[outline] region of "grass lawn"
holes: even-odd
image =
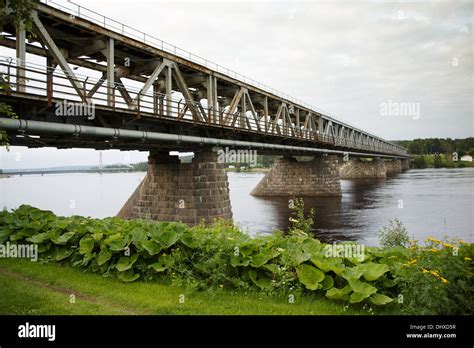
[[[124,283],[114,278],[105,278],[97,274],[83,273],[81,269],[63,265],[34,263],[27,260],[11,259],[0,259],[0,314],[37,315],[80,315],[93,314],[109,315],[118,314],[143,315],[147,314],[158,315],[304,315],[368,315],[368,311],[360,306],[351,306],[344,310],[344,304],[331,301],[321,296],[295,296],[295,303],[288,303],[286,298],[268,296],[256,293],[245,294],[241,292],[235,293],[225,290],[216,291],[211,293],[201,292],[190,292],[183,288],[157,283],[139,281],[132,283]],[[397,307],[393,306],[374,310],[376,314],[398,314]],[[75,304],[70,301],[72,293],[75,297]],[[184,296],[184,303],[180,303]]]

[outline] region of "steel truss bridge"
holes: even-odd
[[[0,41],[0,45],[16,50],[16,58],[0,57],[0,69],[9,88],[0,94],[0,100],[9,103],[19,116],[18,121],[0,117],[0,128],[7,131],[10,144],[33,147],[82,148],[136,150],[168,149],[173,150],[191,150],[205,144],[259,149],[263,153],[278,153],[305,154],[317,152],[334,153],[347,153],[358,156],[405,158],[409,156],[406,149],[341,121],[329,114],[209,61],[73,3],[58,4],[52,1],[35,1],[32,15],[34,36],[28,38],[23,28],[10,25],[3,27],[6,34]],[[65,116],[57,114],[58,105],[66,101],[78,105],[93,105],[94,117]],[[28,54],[46,58],[46,64],[37,64],[26,59]],[[87,73],[78,74],[77,67],[83,68]]]

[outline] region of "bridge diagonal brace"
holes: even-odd
[[[133,101],[132,105],[130,106],[136,106],[138,102],[139,99],[145,94],[146,94],[149,89],[153,84],[156,80],[159,75],[167,65],[168,65],[166,61],[164,61],[156,67],[152,74],[148,79],[145,84],[140,91]]]
[[[189,108],[188,105],[189,104],[184,104],[183,108],[181,109],[183,110],[179,110],[178,116],[178,120],[181,120],[184,116]]]
[[[280,107],[279,105],[277,113],[275,117],[275,118],[272,123],[272,132],[274,132],[275,128],[275,127],[279,128],[278,126],[278,122],[281,117],[281,115],[283,111],[283,105],[285,104],[280,104]]]
[[[312,113],[310,120],[310,128],[312,131],[314,135],[318,134],[318,128],[316,122],[315,116]]]
[[[132,98],[120,78],[118,78],[117,77],[116,82],[117,89],[126,103],[129,108],[133,108],[134,102]]]
[[[259,123],[260,123],[252,101],[249,94],[247,90],[245,91],[245,95],[247,102],[247,104],[249,107],[256,125],[258,132],[261,132],[261,128]]]
[[[105,81],[107,77],[107,74],[104,72],[103,72],[101,77],[94,85],[88,93],[87,96],[87,98],[90,98],[95,94]]]
[[[228,113],[227,114],[224,119],[224,124],[226,124],[227,125],[229,120],[232,116],[232,127],[236,119],[235,117],[235,113],[240,102],[244,92],[243,88],[239,88],[235,94],[229,106],[229,108],[226,113]]]
[[[32,19],[35,26],[41,39],[45,44],[48,48],[52,55],[63,71],[75,90],[79,97],[86,103],[86,98],[83,92],[83,88],[67,61],[49,34],[45,27],[40,20],[36,11],[32,11]]]
[[[294,127],[290,114],[289,110],[286,104],[284,106],[284,119],[286,122],[284,123],[291,132],[293,136],[296,136],[295,128]]]
[[[180,90],[184,97],[186,103],[188,107],[192,114],[194,120],[197,121],[203,121],[203,120],[207,122],[207,118],[205,114],[201,113],[199,109],[196,105],[197,104],[191,94],[189,90],[178,66],[175,62],[170,62],[173,72],[172,77],[176,82]]]

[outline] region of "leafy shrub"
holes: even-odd
[[[417,155],[419,156],[415,156],[411,162],[411,164],[412,168],[419,169],[423,169],[427,167],[426,160],[425,162],[425,157],[422,155]]]
[[[410,239],[408,233],[406,229],[401,222],[397,219],[390,221],[389,227],[383,227],[378,233],[380,240],[380,245],[384,248],[390,248],[400,246],[405,247],[410,243]]]
[[[434,168],[442,168],[443,166],[443,162],[442,158],[440,154],[436,153],[434,156],[434,160],[433,164]]]
[[[409,314],[434,314],[441,315],[474,314],[474,308],[473,258],[474,252],[473,245],[462,241],[454,242],[445,242],[432,238],[427,238],[427,246],[421,247],[414,245],[409,249],[410,259],[395,271],[398,285],[403,296],[403,311]]]
[[[224,288],[233,290],[260,291],[271,294],[308,293],[320,293],[333,300],[374,305],[387,305],[402,292],[406,298],[405,303],[416,308],[425,305],[432,285],[418,280],[419,274],[406,266],[414,264],[409,260],[417,253],[429,269],[439,269],[453,286],[441,288],[440,296],[454,296],[447,305],[455,305],[454,300],[463,305],[452,311],[462,312],[472,308],[470,292],[472,292],[472,267],[467,274],[457,259],[445,264],[443,259],[433,260],[437,253],[422,249],[417,250],[398,247],[386,249],[367,247],[362,258],[344,257],[327,257],[325,251],[327,245],[303,233],[288,234],[276,233],[268,236],[253,238],[226,221],[219,220],[210,226],[200,225],[191,228],[183,224],[174,222],[154,222],[142,220],[123,220],[116,218],[94,219],[75,216],[67,218],[55,216],[52,212],[40,210],[23,204],[13,212],[0,211],[0,244],[7,242],[20,244],[29,243],[37,244],[41,262],[59,262],[66,263],[108,276],[115,276],[126,283],[138,280],[178,282],[193,289],[208,290]],[[469,259],[474,257],[471,245],[464,245],[460,255]],[[421,285],[431,286],[426,290],[417,288],[414,293],[410,282]],[[435,305],[427,307],[427,311],[436,311]]]
[[[304,207],[304,202],[302,198],[293,198],[290,202],[290,207],[292,211],[289,219],[290,223],[289,234],[306,234],[310,233],[312,225],[313,225],[315,212],[313,208],[310,211],[308,216],[305,216]]]

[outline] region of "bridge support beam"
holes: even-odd
[[[401,166],[402,171],[408,170],[410,168],[409,165],[409,159],[401,159]]]
[[[402,171],[402,164],[400,159],[396,159],[392,160],[386,160],[385,163],[386,171],[387,175],[391,175],[401,173]]]
[[[370,160],[352,159],[342,164],[339,169],[340,177],[342,179],[359,179],[378,178],[382,179],[386,178],[386,170],[385,165],[383,160],[379,158],[374,158]]]
[[[302,162],[298,162],[294,157],[284,157],[276,160],[272,168],[259,183],[250,194],[257,196],[341,196],[341,188],[339,179],[338,162],[337,156],[333,155],[326,156],[319,156],[310,161]]]
[[[16,90],[19,92],[25,92],[25,78],[26,74],[25,71],[26,49],[26,33],[24,29],[24,24],[22,23],[17,26],[16,41],[16,46],[17,68],[17,82],[16,80],[17,85]]]
[[[192,226],[198,224],[203,220],[210,223],[215,218],[232,219],[228,182],[224,164],[218,163],[216,150],[208,148],[196,153],[192,163],[180,163],[178,157],[172,156],[165,152],[150,152],[147,174],[135,191],[116,216],[126,219],[147,219],[163,221],[180,221]]]

